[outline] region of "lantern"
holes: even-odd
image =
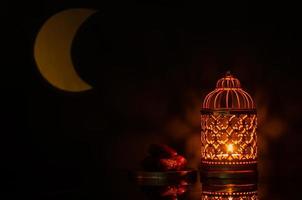
[[[216,89],[206,95],[202,105],[201,112],[201,171],[202,175],[218,177],[228,177],[239,176],[243,174],[252,176],[256,175],[257,169],[257,134],[256,136],[257,118],[256,111],[254,102],[251,96],[245,91],[241,87],[240,81],[228,72],[225,76],[217,81]]]

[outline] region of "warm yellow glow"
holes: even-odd
[[[233,144],[228,144],[227,147],[227,152],[232,153],[233,153],[234,149],[234,148]]]
[[[60,89],[72,92],[77,92],[91,89],[92,87],[80,78],[73,65],[71,55],[71,49],[73,40],[79,28],[86,19],[96,12],[96,11],[89,9],[70,9],[58,13],[47,20],[42,27],[37,35],[34,47],[34,55],[37,66],[42,76],[52,85]]]

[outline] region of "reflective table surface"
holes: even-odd
[[[257,199],[268,200],[275,199],[273,200],[286,199],[300,199],[299,188],[295,181],[289,180],[258,178],[258,180],[226,179],[214,179],[200,180],[200,176],[197,176],[196,181],[178,181],[174,183],[165,184],[157,183],[140,183],[131,181],[122,189],[128,192],[125,193],[124,199],[146,199],[144,200],[166,199],[177,200],[175,199],[194,200],[259,200]]]

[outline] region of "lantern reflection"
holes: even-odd
[[[216,181],[207,181],[202,183],[202,187],[201,200],[258,200],[257,187],[257,183],[255,182],[240,182],[237,180],[220,181],[214,180]]]
[[[193,186],[197,179],[197,171],[193,170],[185,170],[183,171],[157,172],[150,172],[138,171],[131,174],[131,179],[135,181],[136,184],[140,186],[140,188],[146,195],[147,199],[154,200],[161,200],[159,199],[168,200],[173,200],[182,199],[191,187]]]
[[[208,94],[204,99],[201,110],[201,166],[203,175],[208,175],[212,171],[224,173],[236,171],[240,171],[243,173],[256,173],[257,153],[257,134],[256,136],[257,119],[255,105],[251,96],[241,88],[240,81],[229,73],[227,73],[223,78],[219,79],[216,85],[216,89]]]

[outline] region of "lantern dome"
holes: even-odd
[[[240,81],[228,72],[227,72],[225,76],[217,81],[216,85],[216,89],[209,93],[205,98],[202,105],[202,110],[253,110],[255,109],[255,105],[253,100],[251,96],[245,91],[241,88],[241,86]]]

